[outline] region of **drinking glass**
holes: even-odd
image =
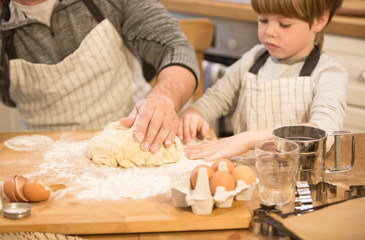
[[[299,147],[295,142],[275,139],[276,140],[268,140],[258,143],[255,147],[256,162],[255,164],[259,181],[259,192],[261,200],[265,205],[286,205],[292,198],[296,182],[296,177],[298,170]]]

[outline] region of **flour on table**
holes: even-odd
[[[32,151],[43,150],[47,148],[53,141],[51,138],[46,136],[33,134],[34,135],[28,135],[18,136],[10,139],[4,142],[4,145],[9,148],[16,151]]]
[[[58,140],[53,140],[45,136],[27,137],[17,138],[15,142],[18,150],[42,148],[35,153],[40,156],[32,164],[22,175],[29,178],[34,177],[41,179],[43,183],[52,188],[52,186],[65,186],[53,192],[51,197],[57,201],[77,200],[80,201],[99,201],[110,200],[117,201],[125,199],[143,199],[159,195],[169,195],[171,190],[172,183],[180,180],[184,177],[189,176],[191,171],[198,165],[203,164],[211,165],[211,162],[206,162],[202,160],[191,160],[182,155],[179,161],[175,163],[166,164],[159,166],[143,166],[130,168],[114,167],[96,164],[89,159],[87,155],[90,139],[79,141],[73,140],[70,134],[62,134]],[[6,164],[17,164],[22,167],[23,161],[16,162],[8,160]]]
[[[34,166],[37,170],[24,175],[25,177],[38,176],[47,186],[58,185],[65,185],[65,188],[52,193],[52,197],[58,199],[66,199],[70,198],[82,201],[97,201],[110,200],[133,199],[142,199],[162,194],[169,195],[171,188],[173,182],[178,181],[189,175],[192,170],[198,165],[203,164],[212,164],[201,160],[190,160],[184,156],[176,163],[148,167],[144,166],[131,168],[111,167],[103,165],[98,165],[92,162],[87,156],[87,149],[89,144],[89,140],[81,141],[75,141],[67,139],[62,139],[53,142],[43,153],[43,160],[41,164]]]
[[[181,141],[176,137],[172,146],[168,148],[163,146],[154,154],[149,151],[142,151],[140,146],[141,144],[135,137],[135,127],[127,128],[120,126],[119,122],[110,122],[100,133],[90,140],[88,147],[88,156],[94,163],[109,166],[120,166],[124,168],[128,168],[146,166],[160,166],[165,164],[178,162],[184,153]]]

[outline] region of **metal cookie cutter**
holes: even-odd
[[[2,209],[4,217],[12,219],[19,219],[24,218],[29,216],[31,212],[31,206],[29,203],[17,202],[15,203],[9,203],[4,205]]]
[[[284,235],[281,233],[276,229],[272,226],[267,223],[267,219],[269,214],[274,213],[281,214],[281,210],[277,209],[276,210],[276,205],[266,206],[268,205],[260,204],[260,208],[255,209],[253,213],[253,217],[250,223],[250,225],[249,230],[256,235],[263,235],[267,236]]]
[[[318,202],[326,203],[327,201],[327,199],[335,198],[337,195],[337,186],[323,181],[313,185],[310,185],[310,190],[312,195],[312,199],[315,201],[320,201]]]
[[[350,198],[365,196],[365,185],[351,185],[349,188],[349,190],[345,190],[345,195],[344,193],[345,199],[352,199]]]
[[[300,181],[296,182],[296,187],[295,206],[295,211],[300,211],[307,210],[313,208],[313,202],[311,194],[310,188],[307,181]]]

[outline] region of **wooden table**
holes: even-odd
[[[177,240],[194,239],[198,240],[205,239],[219,240],[224,239],[228,240],[235,239],[260,240],[265,239],[280,239],[277,237],[270,237],[259,235],[255,235],[247,229],[230,229],[226,230],[222,230],[216,231],[212,230],[206,231],[171,232],[157,233],[144,233],[129,235],[109,235],[107,239],[103,235],[84,236],[88,239],[94,240],[111,239],[109,240],[125,239],[154,240],[176,239]],[[344,198],[344,191],[347,190],[349,185],[365,185],[365,133],[355,133],[356,142],[355,155],[356,156],[355,165],[353,169],[347,172],[328,174],[325,180],[337,185],[337,198],[330,201],[340,200]],[[253,210],[259,207],[260,201],[257,187],[252,198],[252,199],[246,203],[248,209],[251,215]],[[351,138],[344,138],[343,147],[344,150],[342,154],[345,159],[345,163],[348,163],[349,159],[349,153]],[[237,158],[236,162],[241,162],[248,165],[253,165],[252,154],[247,155],[241,158]],[[327,157],[326,161],[327,165],[332,165],[333,151],[331,150]],[[287,206],[280,209],[284,211],[293,211],[293,206]]]
[[[252,211],[260,205],[259,197],[256,189],[251,200],[247,202],[235,202],[230,209],[214,209],[212,214],[207,216],[194,215],[189,209],[181,209],[173,207],[171,199],[165,196],[159,196],[138,200],[114,201],[90,204],[77,202],[73,199],[64,199],[64,201],[56,201],[51,199],[45,202],[37,203],[32,203],[32,214],[29,218],[18,220],[11,220],[0,217],[0,232],[34,231],[47,232],[53,232],[80,236],[87,239],[193,239],[264,239],[264,236],[254,236],[248,229]],[[18,170],[18,174],[25,174],[30,165],[23,159],[35,159],[26,152],[22,153],[8,149],[4,145],[4,141],[16,136],[29,133],[0,133],[0,177],[1,181],[12,171]],[[355,167],[349,172],[333,175],[328,179],[343,183],[342,186],[356,184],[365,184],[365,177],[363,173],[365,169],[365,133],[356,135],[356,156]],[[79,132],[68,132],[66,135],[76,141],[81,141],[91,138],[96,131],[81,131]],[[50,132],[48,133],[34,133],[48,136],[56,140],[66,133]],[[5,169],[4,166],[8,166],[9,159],[15,162],[20,161],[12,167]],[[247,164],[253,164],[254,160],[243,157]],[[41,158],[42,154],[37,153],[34,157]],[[347,139],[344,145],[348,145]]]
[[[173,206],[172,200],[166,193],[142,199],[124,199],[95,201],[91,200],[81,201],[75,197],[79,194],[75,192],[66,196],[54,198],[38,203],[32,203],[31,216],[25,219],[13,220],[0,217],[0,233],[26,231],[51,232],[78,235],[101,234],[157,232],[196,231],[228,229],[244,229],[249,227],[250,215],[245,202],[234,201],[233,206],[229,208],[214,209],[213,213],[207,216],[193,214],[190,208],[177,208]],[[87,166],[91,165],[99,167],[85,157],[80,169],[53,169],[45,174],[41,172],[42,164],[47,163],[45,150],[23,152],[10,149],[4,145],[5,141],[17,136],[38,134],[49,137],[54,141],[65,140],[74,145],[92,138],[96,131],[76,131],[74,132],[53,132],[31,133],[6,133],[0,134],[0,178],[2,182],[10,175],[24,175],[28,174],[41,175],[46,185],[57,186],[62,186],[59,191],[63,191],[63,188],[70,188],[71,183],[62,174],[67,171],[74,171],[77,176],[81,175],[83,165]],[[54,161],[70,160],[74,161],[81,156],[76,155],[74,160],[69,158],[67,154],[63,158]],[[3,196],[4,204],[8,201]],[[97,185],[101,181],[95,179]],[[54,183],[53,178],[58,180]]]

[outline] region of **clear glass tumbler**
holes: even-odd
[[[286,205],[292,198],[296,181],[296,177],[298,170],[299,147],[294,141],[276,140],[267,140],[257,144],[255,147],[256,162],[255,164],[259,181],[259,192],[261,200],[265,205]]]

